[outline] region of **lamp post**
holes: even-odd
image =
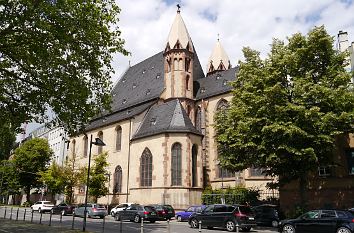
[[[107,202],[107,214],[109,214],[109,197],[110,193],[109,195],[110,191],[110,181],[111,173],[109,172],[105,174],[108,178],[108,187]]]
[[[85,204],[84,212],[83,229],[81,230],[85,232],[86,228],[87,208],[87,202],[88,196],[90,173],[90,165],[91,159],[92,145],[101,146],[105,146],[105,143],[99,138],[95,138],[95,142],[92,141],[92,135],[91,133],[90,142],[89,156],[88,163],[87,178],[85,196],[85,201],[84,206]]]

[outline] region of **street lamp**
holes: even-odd
[[[105,146],[106,144],[99,138],[95,138],[95,142],[92,141],[93,138],[91,133],[90,142],[89,156],[88,163],[87,177],[86,188],[85,195],[85,199],[84,206],[85,204],[84,212],[83,229],[81,229],[85,232],[86,227],[87,209],[87,203],[88,195],[89,185],[90,167],[91,157],[92,145],[101,146]]]

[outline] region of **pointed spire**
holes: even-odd
[[[188,47],[193,47],[192,42],[187,29],[183,20],[180,13],[180,6],[181,5],[177,4],[177,8],[178,8],[176,17],[175,18],[170,30],[167,41],[167,47],[168,45],[171,49],[176,48],[186,49],[189,44],[191,45]]]
[[[219,35],[218,33],[218,35],[217,42],[208,61],[207,68],[207,75],[212,73],[216,71],[225,70],[231,68],[230,61],[228,56],[225,51],[220,42]]]

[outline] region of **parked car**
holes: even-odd
[[[159,220],[165,220],[170,219],[175,217],[175,212],[174,208],[170,205],[154,204],[150,204],[150,206],[153,206],[157,212]]]
[[[122,220],[128,220],[133,221],[136,223],[138,223],[143,219],[152,223],[153,223],[158,220],[158,217],[157,212],[154,207],[150,206],[146,206],[137,204],[132,204],[132,205],[122,210],[117,212],[114,217],[115,221]]]
[[[348,211],[342,210],[329,210],[321,209],[319,210],[312,210],[302,215],[295,219],[291,219],[283,220],[279,223],[279,232],[286,233],[309,233],[307,232],[316,233],[354,233],[354,215]]]
[[[94,203],[87,203],[86,208],[86,217],[90,218],[91,217],[96,217],[103,218],[107,215],[107,211],[104,205],[102,205]],[[73,214],[75,216],[77,216],[84,217],[85,205],[86,204],[81,204],[76,208],[74,209]]]
[[[282,217],[279,210],[278,206],[269,204],[263,204],[265,205],[261,205],[253,207],[252,208],[255,214],[255,218],[257,225],[265,225],[274,227],[278,227],[279,222]]]
[[[50,210],[54,207],[54,203],[53,205],[50,201],[39,201],[37,202],[31,206],[31,210],[32,212],[37,211],[40,213],[48,212],[52,211]]]
[[[117,212],[126,208],[132,205],[134,203],[122,203],[118,205],[111,209],[110,213],[113,218],[114,216]]]
[[[60,215],[64,216],[68,214],[72,214],[75,207],[76,206],[65,204],[67,203],[62,203],[60,204],[55,206],[51,209],[51,213],[54,214],[62,214]]]
[[[196,212],[200,212],[207,206],[205,205],[192,205],[194,206],[189,206],[186,210],[182,211],[176,213],[175,216],[177,220],[177,221],[181,222],[182,221],[187,221],[190,216],[194,213]]]
[[[215,227],[219,227],[226,228],[227,231],[232,232],[236,230],[236,226],[238,225],[242,231],[250,231],[252,227],[257,226],[254,218],[255,216],[253,212],[249,206],[241,205],[228,205],[216,204],[214,205],[210,205],[200,212],[193,213],[189,218],[188,223],[193,228],[199,228],[199,221],[201,221],[202,227],[212,228]]]

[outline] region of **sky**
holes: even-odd
[[[167,42],[167,38],[177,10],[176,4],[181,4],[181,15],[185,23],[203,68],[204,72],[210,55],[219,35],[220,41],[230,59],[232,66],[236,66],[239,60],[243,59],[242,48],[248,46],[261,52],[261,56],[265,57],[269,51],[273,37],[286,41],[286,37],[298,32],[305,34],[314,27],[323,25],[332,36],[336,37],[340,30],[348,32],[350,42],[354,40],[354,5],[353,0],[178,0],[116,0],[117,4],[121,9],[118,26],[121,31],[121,36],[125,41],[125,47],[132,55],[125,58],[122,54],[114,54],[113,65],[115,72],[112,77],[112,82],[116,83],[129,66],[129,64],[134,65],[163,50]],[[26,127],[28,133],[37,128],[39,124],[31,124]]]

